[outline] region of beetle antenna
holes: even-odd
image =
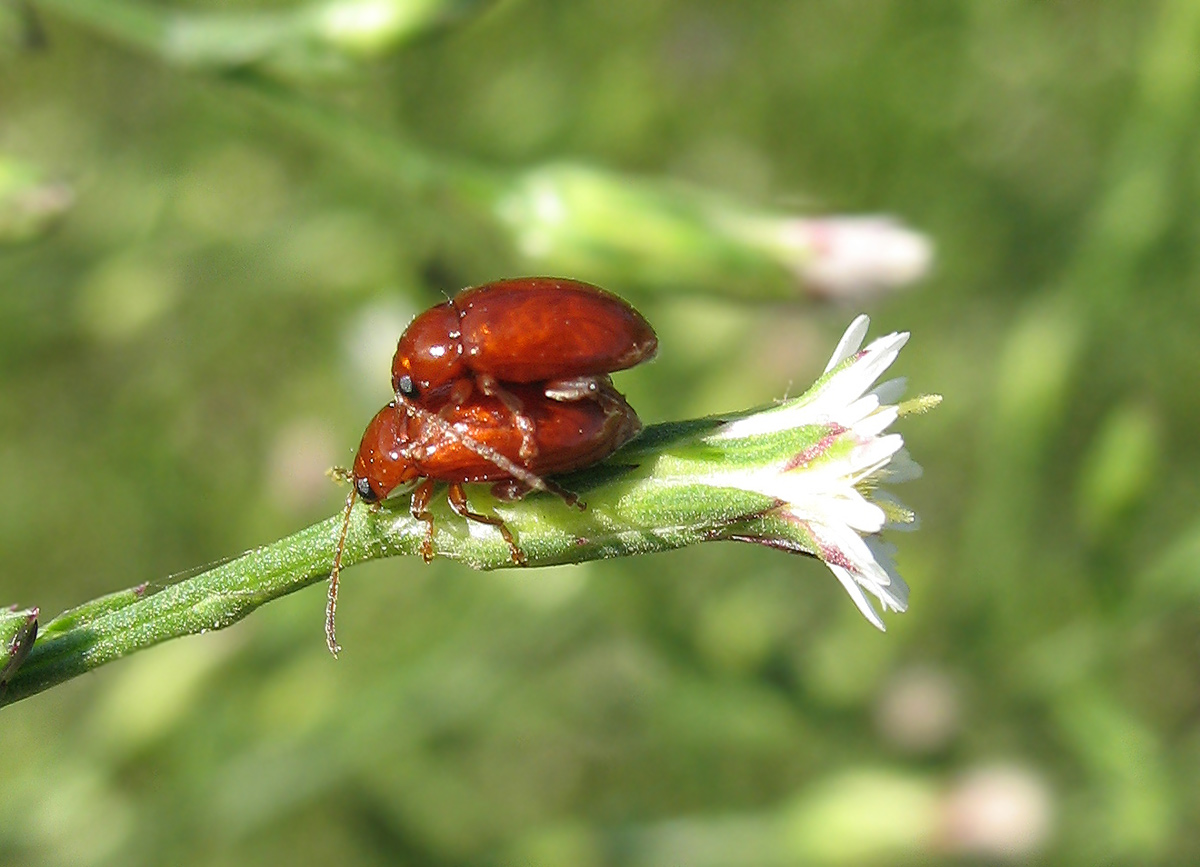
[[[342,523],[334,558],[329,578],[325,629],[328,649],[336,660],[341,649],[336,640],[335,625],[339,579],[350,517],[357,497],[357,490],[352,483],[344,510]]]
[[[453,439],[533,490],[544,491],[550,490],[546,483],[542,478],[516,463],[498,451],[458,431],[447,421],[437,414],[415,404],[402,395],[396,394],[397,398],[403,403],[407,412],[434,426],[440,433]]]

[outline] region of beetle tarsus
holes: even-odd
[[[573,492],[549,480],[545,480],[547,490],[562,499],[565,504],[570,507],[574,507],[581,511],[585,511],[588,505]]]
[[[508,479],[494,483],[489,491],[496,499],[508,502],[516,502],[531,492],[531,488],[516,479]],[[560,498],[567,506],[578,508],[581,512],[586,510],[587,504],[573,492],[557,484],[549,479],[542,479],[544,490]]]
[[[495,516],[489,516],[474,512],[469,509],[464,488],[461,483],[450,483],[448,498],[452,510],[462,518],[475,521],[496,527],[507,544],[510,550],[510,555],[514,564],[522,566],[527,565],[527,558],[516,542],[514,537],[501,517]]]
[[[433,492],[434,484],[432,480],[426,478],[412,492],[410,508],[412,516],[417,520],[425,523],[425,533],[420,548],[421,556],[426,564],[432,562],[434,555],[434,518],[428,507]]]

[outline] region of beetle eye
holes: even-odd
[[[418,395],[418,391],[410,375],[404,374],[399,379],[397,383],[397,387],[400,394],[409,399],[416,399]]]
[[[378,500],[378,498],[372,489],[367,478],[360,477],[355,480],[355,487],[360,498],[367,502],[372,503]]]

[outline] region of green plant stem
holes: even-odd
[[[562,481],[586,500],[587,509],[572,508],[553,495],[539,493],[511,503],[496,501],[484,486],[473,486],[469,492],[473,509],[498,513],[517,536],[530,566],[569,563],[671,549],[703,541],[763,535],[764,513],[777,504],[767,496],[704,486],[695,475],[677,473],[680,461],[697,448],[698,438],[718,422],[703,421],[653,426],[637,441],[605,463]],[[228,627],[265,603],[323,580],[330,571],[341,520],[338,515],[191,578],[157,589],[137,588],[93,601],[46,624],[25,661],[8,684],[0,705],[18,701],[117,659],[166,640]],[[425,526],[410,517],[406,495],[379,506],[356,505],[351,516],[343,559],[344,567],[377,558],[418,553]],[[436,522],[435,553],[480,569],[512,567],[510,552],[498,533],[455,517],[441,497],[432,507]],[[314,640],[318,640],[320,620],[314,610]]]
[[[258,67],[286,77],[312,77],[344,72],[360,60],[385,53],[409,41],[486,10],[496,0],[446,0],[432,3],[421,0],[397,0],[376,4],[377,20],[346,27],[346,19],[355,17],[354,1],[320,0],[279,9],[220,12],[169,8],[143,2],[114,2],[110,0],[34,0],[36,5],[52,10],[115,41],[159,58],[168,65],[221,71]],[[343,18],[341,27],[331,19]]]
[[[53,623],[40,635],[22,668],[9,684],[0,704],[12,703],[70,679],[116,659],[166,640],[230,626],[264,603],[314,583],[327,573],[331,560],[330,537],[340,522],[332,518],[267,546],[252,551],[228,563],[152,593],[126,592],[126,605],[101,606],[95,617],[82,617],[64,630],[53,629]],[[347,540],[346,563],[358,562],[366,554],[360,532]]]

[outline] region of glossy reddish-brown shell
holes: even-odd
[[[469,374],[486,375],[507,383],[525,383],[605,374],[633,366],[654,356],[658,338],[649,323],[622,298],[590,284],[562,278],[531,277],[498,281],[462,291],[453,299],[420,314],[401,336],[393,362],[393,389],[400,391],[401,377],[409,376],[420,394]]]
[[[537,455],[525,463],[520,457],[522,434],[514,422],[514,414],[500,400],[477,393],[464,403],[446,408],[445,418],[454,431],[488,447],[538,476],[552,475],[586,467],[612,454],[640,432],[641,424],[635,412],[611,385],[603,384],[600,398],[565,402],[548,399],[534,386],[513,386],[512,391],[521,401],[524,413],[534,421]],[[354,465],[354,479],[367,479],[375,499],[382,499],[401,484],[421,477],[450,482],[500,481],[513,478],[509,473],[424,418],[392,403],[383,408],[366,427]]]

